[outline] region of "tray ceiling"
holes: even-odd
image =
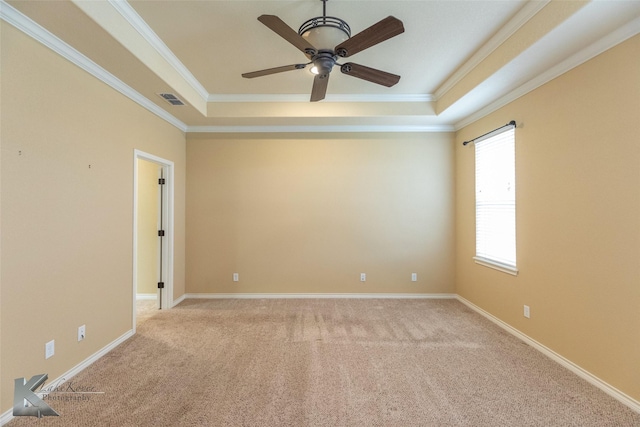
[[[242,73],[307,61],[303,54],[256,19],[263,14],[276,15],[295,30],[309,18],[322,15],[321,0],[265,1],[216,0],[212,1],[145,0],[115,1],[12,1],[2,2],[2,18],[14,24],[14,19],[39,24],[48,34],[113,76],[188,132],[315,130],[385,130],[444,131],[456,129],[614,45],[640,32],[640,1],[563,2],[508,0],[439,1],[435,0],[407,1],[328,0],[326,13],[348,21],[354,35],[391,14],[404,22],[404,33],[350,57],[349,61],[401,75],[400,83],[389,88],[345,75],[333,69],[325,101],[309,103],[313,76],[306,68],[253,79],[241,78]],[[186,102],[184,106],[172,106],[156,94],[173,93]]]

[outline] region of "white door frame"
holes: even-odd
[[[132,287],[133,307],[132,328],[135,333],[136,327],[137,247],[138,247],[137,236],[138,204],[138,168],[137,164],[139,159],[155,163],[162,167],[166,183],[162,188],[164,201],[162,215],[164,224],[162,224],[165,233],[165,237],[162,241],[163,260],[162,265],[162,272],[164,284],[164,288],[160,289],[162,304],[161,309],[168,309],[173,307],[173,279],[174,257],[174,164],[173,162],[145,152],[136,149],[134,150],[133,215],[133,272]]]

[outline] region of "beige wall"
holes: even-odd
[[[160,239],[157,231],[161,229],[160,218],[160,198],[158,181],[160,174],[161,165],[148,161],[137,159],[137,170],[137,247],[137,294],[157,294],[158,289],[160,260]]]
[[[134,148],[174,161],[176,174],[175,294],[184,294],[184,220],[185,138],[183,133],[4,22],[1,26],[1,150],[1,317],[0,412],[8,411],[12,406],[14,378],[45,373],[53,380],[132,328],[133,284],[133,182]],[[55,338],[56,355],[45,361],[44,345]],[[86,324],[86,340],[77,343],[77,327]]]
[[[45,372],[54,379],[132,328],[133,149],[137,149],[176,162],[174,298],[189,293],[267,292],[324,293],[449,293],[455,292],[640,401],[640,261],[640,149],[634,128],[640,109],[640,36],[636,37],[586,63],[457,133],[455,149],[450,134],[344,135],[189,136],[186,147],[184,134],[8,25],[1,24],[1,174],[0,413],[12,407],[13,378]],[[520,276],[514,277],[474,264],[473,149],[459,143],[513,119],[517,120],[518,253]],[[44,360],[44,343],[56,339],[56,356]],[[188,282],[185,287],[185,217],[188,221]],[[87,324],[87,340],[76,343],[77,326]],[[531,320],[522,317],[522,304],[531,306]],[[240,282],[231,282],[232,272],[240,273]],[[358,281],[361,271],[369,275],[366,283]],[[418,272],[418,282],[410,282],[411,272]]]
[[[454,256],[453,153],[452,136],[447,134],[350,135],[271,135],[246,137],[226,135],[216,137],[191,135],[187,137],[187,293],[452,293]],[[240,273],[240,282],[232,282],[233,272]],[[365,284],[359,281],[361,271],[368,275]],[[411,272],[418,273],[418,282],[411,282]]]
[[[640,149],[636,125],[640,114],[640,36],[636,36],[458,132],[456,148],[457,168],[457,245],[456,288],[457,293],[637,400],[640,396]],[[516,132],[517,254],[520,274],[515,277],[475,264],[472,259],[475,248],[474,213],[474,146],[461,147],[462,142],[512,120],[519,122]],[[523,318],[524,304],[531,307],[531,319]]]

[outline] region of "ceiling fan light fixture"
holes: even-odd
[[[301,25],[297,33],[305,39],[318,50],[333,50],[336,46],[350,38],[351,34],[349,25],[342,19],[334,17],[323,16],[310,19]]]
[[[404,32],[403,22],[391,15],[358,33],[352,39],[350,27],[344,20],[326,15],[326,0],[321,0],[323,4],[323,15],[306,21],[300,27],[297,33],[282,20],[278,16],[265,14],[258,17],[259,21],[299,50],[311,61],[305,64],[293,64],[242,74],[243,78],[252,78],[305,68],[312,64],[309,70],[314,76],[310,102],[317,102],[325,99],[330,74],[335,65],[339,65],[342,73],[354,77],[374,83],[390,87],[399,82],[400,76],[354,63],[338,64],[338,57],[345,58],[383,42]]]
[[[311,68],[311,72],[317,75],[326,75],[330,73],[336,63],[336,59],[331,51],[320,51],[313,59],[313,65]]]

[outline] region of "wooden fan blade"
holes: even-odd
[[[257,19],[262,23],[304,53],[310,56],[316,53],[316,49],[305,39],[301,36],[278,17],[273,15],[262,15]]]
[[[301,69],[305,68],[307,64],[294,64],[290,65],[261,70],[259,71],[251,72],[242,74],[242,77],[247,78],[252,78],[264,76],[272,74]]]
[[[323,75],[316,75],[314,79],[310,101],[312,102],[316,102],[324,99],[326,94],[329,78],[330,74]]]
[[[393,16],[389,16],[352,37],[335,47],[335,52],[342,57],[348,57],[404,32],[403,22]]]
[[[385,86],[390,87],[399,82],[401,76],[353,63],[346,63],[341,66],[341,72],[348,75]]]

